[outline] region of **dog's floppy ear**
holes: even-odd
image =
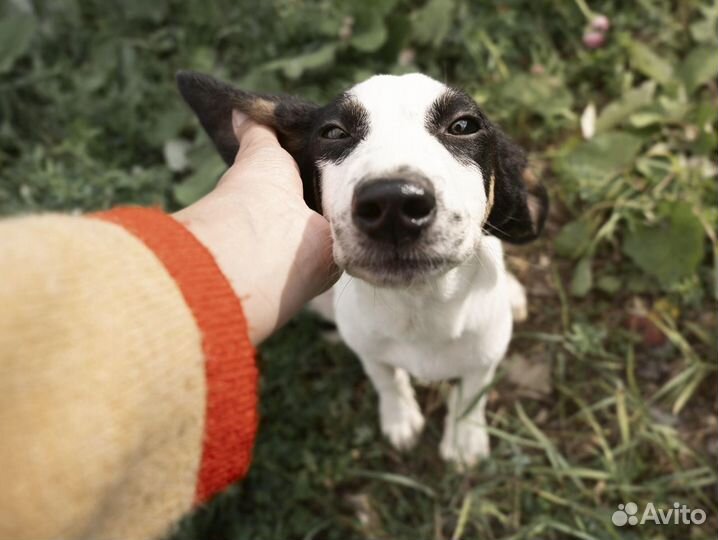
[[[487,186],[488,199],[491,206],[485,225],[487,231],[504,241],[517,244],[527,243],[537,238],[542,231],[548,212],[548,196],[546,190],[539,182],[527,166],[527,159],[524,151],[495,126],[491,126],[488,130],[487,145],[482,167],[482,171],[490,171]]]
[[[176,76],[177,83],[180,93],[195,113],[203,127],[212,140],[221,156],[229,166],[233,163],[239,147],[232,126],[232,110],[236,109],[246,114],[255,121],[275,129],[280,143],[294,158],[300,164],[304,185],[305,199],[311,208],[318,209],[312,178],[305,178],[312,173],[305,174],[304,151],[306,140],[312,125],[314,114],[318,109],[317,105],[292,96],[269,95],[252,93],[241,90],[207,75],[190,71],[179,71]]]

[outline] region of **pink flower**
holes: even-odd
[[[595,49],[599,48],[603,45],[605,41],[605,37],[602,32],[594,31],[588,31],[583,34],[583,42],[586,47],[590,49]]]
[[[610,20],[608,17],[602,14],[597,14],[593,19],[590,24],[591,29],[599,32],[604,33],[609,30],[611,25]]]

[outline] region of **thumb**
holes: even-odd
[[[265,146],[281,148],[273,129],[265,125],[259,124],[254,121],[245,114],[235,109],[232,112],[232,125],[235,136],[239,144],[240,151],[254,147]]]
[[[226,185],[233,185],[240,180],[246,185],[255,184],[267,187],[273,186],[291,190],[292,194],[298,194],[301,198],[302,190],[302,183],[299,173],[298,166],[290,154],[283,149],[278,140],[274,130],[268,126],[257,123],[247,115],[237,110],[232,110],[232,125],[234,134],[239,144],[239,148],[232,166],[227,171],[219,183]]]

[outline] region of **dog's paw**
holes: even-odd
[[[439,451],[442,458],[446,461],[454,463],[460,470],[473,467],[482,459],[488,457],[490,452],[489,437],[484,427],[466,422],[460,422],[458,426],[454,429],[447,428],[441,441]]]
[[[521,322],[525,321],[528,317],[528,307],[526,302],[522,303],[524,304],[518,303],[511,306],[513,320],[516,322]]]
[[[382,432],[396,449],[402,451],[411,449],[416,443],[423,429],[425,421],[417,403],[412,399],[400,398],[382,399],[380,405],[380,421]]]
[[[507,284],[508,294],[513,320],[516,322],[520,322],[525,321],[528,317],[528,304],[525,289],[513,274],[507,272]]]

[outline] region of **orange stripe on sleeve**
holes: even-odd
[[[247,324],[240,302],[227,279],[222,273],[210,252],[181,224],[160,210],[142,208],[125,207],[95,214],[92,217],[120,225],[138,238],[158,257],[177,284],[198,325],[203,337],[202,348],[204,353],[207,391],[204,434],[195,501],[199,504],[246,474],[249,468],[258,422],[257,398],[258,374],[255,362],[255,351],[248,337]]]

